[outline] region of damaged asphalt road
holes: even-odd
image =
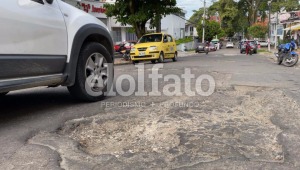
[[[89,104],[73,101],[64,88],[56,89],[33,89],[13,93],[1,102],[1,119],[0,123],[1,149],[0,169],[300,169],[299,135],[300,131],[299,88],[299,68],[288,68],[276,65],[265,57],[256,55],[251,56],[237,55],[235,50],[223,50],[207,55],[200,54],[180,59],[179,63],[167,62],[160,71],[164,76],[171,73],[178,75],[183,73],[184,68],[190,68],[195,75],[208,74],[214,77],[216,81],[216,91],[210,96],[206,97],[197,95],[193,97],[185,95],[178,97],[137,97],[133,96],[125,97],[110,97],[103,101]],[[128,73],[137,79],[137,69],[132,65],[116,66],[116,78],[123,73]],[[135,102],[144,102],[144,106],[128,107],[119,107],[106,104],[126,101]],[[145,79],[145,91],[151,89],[150,79]],[[146,64],[146,75],[151,72],[152,64]],[[159,91],[163,85],[171,82],[160,82]],[[128,88],[126,81],[122,87]]]

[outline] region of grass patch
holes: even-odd
[[[192,42],[193,41],[193,37],[187,37],[185,38],[176,40],[176,45],[178,45],[184,43]]]
[[[266,49],[258,49],[258,51],[257,49],[258,53],[272,53],[270,52]]]

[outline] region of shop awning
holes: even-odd
[[[283,30],[286,30],[287,31],[291,29],[292,31],[295,30],[300,30],[300,24],[295,25],[290,27],[288,27]]]

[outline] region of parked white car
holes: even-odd
[[[234,43],[232,42],[227,42],[226,44],[226,48],[234,48]]]
[[[53,87],[61,85],[67,86],[71,94],[80,99],[87,101],[94,101],[101,100],[110,83],[113,78],[113,44],[111,36],[106,26],[96,18],[60,0],[1,0],[2,4],[0,7],[0,21],[1,21],[0,34],[0,96],[6,95],[9,91],[40,86],[48,86]]]
[[[258,41],[258,45],[259,43],[261,47],[268,47],[268,42],[266,41]]]

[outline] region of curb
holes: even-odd
[[[114,61],[114,65],[120,65],[131,64],[133,63],[129,60],[130,61],[123,60],[123,58],[115,58]]]

